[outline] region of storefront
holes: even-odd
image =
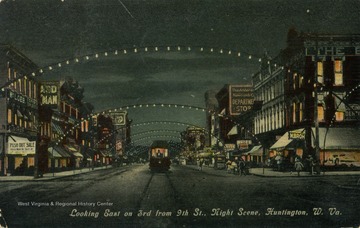
[[[353,166],[360,167],[360,128],[319,128],[320,159],[321,164],[328,166]],[[312,145],[314,148],[314,141],[312,137]],[[315,129],[313,127],[312,131],[314,136]]]
[[[83,156],[80,151],[82,151],[81,150],[80,146],[76,145],[77,144],[69,143],[71,144],[67,144],[64,146],[69,154],[71,155],[71,163],[70,161],[71,167],[76,168],[80,168],[80,163],[82,162],[83,158]]]
[[[258,146],[254,146],[249,152],[244,153],[245,161],[250,161],[256,163],[256,164],[259,163],[263,162],[263,147],[260,145],[256,145]]]
[[[5,167],[7,167],[8,174],[13,175],[28,175],[26,174],[32,175],[34,171],[35,161],[36,141],[30,141],[28,138],[11,135],[9,135],[8,138],[6,153],[6,162]]]
[[[58,146],[50,147],[48,149],[49,156],[48,165],[49,169],[55,171],[53,170],[57,171],[66,169],[70,163],[71,156],[66,150],[64,147],[57,145]]]

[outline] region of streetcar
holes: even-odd
[[[149,158],[150,164],[149,162],[149,167],[151,171],[169,171],[171,162],[170,159],[168,142],[164,140],[155,140],[151,145],[149,151]]]

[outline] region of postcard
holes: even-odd
[[[360,65],[359,2],[355,0],[344,1],[234,0],[171,0],[0,0],[0,227],[291,227],[360,227],[359,211],[360,171]]]

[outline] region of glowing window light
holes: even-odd
[[[239,51],[237,55],[239,58],[241,55],[241,53]]]
[[[232,54],[231,50],[227,52],[229,53],[227,54],[231,55]]]
[[[137,48],[134,48],[134,53],[137,53]]]
[[[252,56],[250,54],[248,58],[251,59],[252,59]]]
[[[108,53],[106,52],[103,54],[106,56],[108,56]]]
[[[178,51],[181,51],[181,47],[179,45],[177,48]]]
[[[68,59],[66,62],[66,64],[69,64],[70,63]]]
[[[210,51],[213,52],[213,48],[211,48]]]
[[[52,70],[52,68],[53,67],[49,66],[49,70]]]
[[[191,47],[188,47],[188,51],[191,51]]]
[[[200,51],[203,51],[203,48],[200,48]]]
[[[127,54],[127,50],[124,50],[123,53],[126,54]]]
[[[118,51],[116,49],[114,53],[116,55],[118,55]]]
[[[148,50],[148,48],[146,46],[145,49],[144,49],[146,53]]]
[[[78,64],[79,61],[77,57],[75,60],[75,62],[77,62]]]
[[[62,66],[61,63],[58,63],[58,67],[61,67]]]
[[[43,73],[43,69],[40,69],[39,72],[42,73]]]
[[[35,76],[36,75],[34,71],[32,74],[32,76]],[[42,70],[39,71],[42,72]],[[26,75],[25,78],[26,80]]]
[[[223,50],[221,48],[220,53],[223,54]]]
[[[168,45],[167,50],[170,51],[170,47]]]
[[[260,63],[262,61],[260,57],[259,60]]]
[[[89,56],[86,56],[86,60],[89,60]]]
[[[158,51],[158,47],[155,47],[155,51]]]
[[[96,53],[95,58],[98,58],[100,56],[97,54]]]

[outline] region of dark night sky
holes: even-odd
[[[0,42],[12,44],[41,67],[88,54],[91,60],[65,66],[51,72],[45,72],[44,76],[53,80],[70,76],[79,81],[85,89],[85,100],[92,103],[97,111],[129,105],[147,103],[171,103],[192,105],[204,107],[204,93],[208,90],[219,90],[226,84],[236,84],[250,81],[252,73],[257,71],[259,64],[257,57],[261,57],[266,49],[272,57],[286,46],[286,36],[289,28],[294,27],[299,31],[325,33],[359,33],[360,21],[360,0],[304,0],[300,1],[290,0],[232,0],[213,1],[209,0],[81,0],[0,0]],[[130,117],[135,123],[151,120],[172,120],[204,125],[204,113],[199,112],[165,109],[129,110]],[[139,49],[139,53],[115,56],[111,54],[94,59],[94,54],[123,49],[131,51],[135,47],[151,47],[147,53]],[[208,50],[212,47],[240,51],[242,56],[219,54],[211,54]],[[192,51],[163,51],[164,47],[177,45],[192,47]],[[206,47],[206,54],[198,51],[199,47]],[[160,52],[153,52],[154,47],[160,47]],[[251,60],[247,58],[249,54],[254,56]]]

